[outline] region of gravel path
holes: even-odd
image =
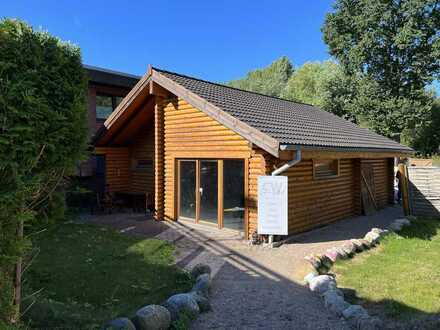
[[[327,248],[340,245],[352,238],[360,238],[372,227],[384,227],[401,215],[401,209],[397,207],[390,207],[372,216],[355,218],[341,221],[331,225],[290,238],[289,242],[278,248],[271,249],[260,246],[249,246],[234,233],[223,230],[217,230],[209,227],[187,223],[152,223],[152,221],[136,221],[134,217],[128,220],[126,215],[123,221],[107,220],[106,223],[128,233],[148,237],[155,237],[172,242],[176,247],[176,259],[179,266],[189,269],[197,263],[205,263],[211,265],[213,278],[211,297],[212,311],[200,315],[192,325],[193,329],[349,329],[347,324],[324,308],[321,298],[311,292],[303,285],[302,280],[307,271],[307,265],[303,257],[311,253],[324,252]]]

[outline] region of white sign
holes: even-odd
[[[285,176],[258,176],[258,234],[279,235],[288,235],[288,178]]]

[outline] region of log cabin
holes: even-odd
[[[288,183],[288,235],[298,233],[342,219],[370,212],[393,203],[394,159],[412,154],[412,149],[311,105],[295,102],[238,89],[155,68],[149,67],[148,71],[133,88],[104,123],[95,140],[95,153],[106,158],[106,177],[108,188],[116,192],[131,190],[153,196],[155,217],[159,220],[180,221],[191,221],[199,224],[240,231],[248,238],[258,230],[258,176],[271,175],[286,175]]]

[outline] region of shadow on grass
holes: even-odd
[[[404,238],[416,238],[424,240],[430,240],[437,235],[440,230],[440,219],[436,218],[419,218],[409,227],[404,227],[399,233],[400,236]]]
[[[350,303],[356,305],[361,305],[366,309],[367,309],[370,315],[379,317],[385,324],[385,329],[419,330],[424,329],[429,330],[440,329],[440,313],[428,313],[419,309],[412,307],[400,302],[390,299],[383,299],[378,301],[374,301],[358,297],[358,296],[355,290],[347,288],[341,288],[344,294],[345,299]]]

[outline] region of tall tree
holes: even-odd
[[[4,322],[13,323],[18,322],[21,293],[22,258],[29,247],[29,242],[24,234],[24,226],[31,221],[35,220],[35,216],[50,199],[52,194],[62,181],[64,176],[72,172],[76,163],[84,156],[87,144],[85,93],[87,86],[79,48],[68,43],[63,42],[47,33],[34,31],[31,27],[20,21],[7,19],[0,22],[0,252],[0,328],[4,327]]]
[[[357,114],[367,119],[372,127],[383,134],[390,135],[405,128],[412,128],[429,115],[432,101],[431,95],[424,90],[440,72],[440,6],[437,0],[395,0],[381,1],[359,0],[337,0],[334,6],[334,12],[328,14],[323,27],[324,39],[328,45],[330,52],[341,64],[345,72],[355,84],[356,91],[350,101]]]
[[[245,78],[228,82],[229,86],[237,88],[260,93],[272,96],[279,96],[284,88],[293,71],[293,67],[289,59],[284,56],[273,62],[272,64],[265,68],[252,71],[247,74]]]

